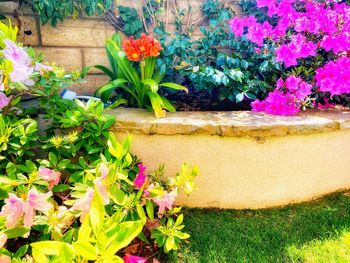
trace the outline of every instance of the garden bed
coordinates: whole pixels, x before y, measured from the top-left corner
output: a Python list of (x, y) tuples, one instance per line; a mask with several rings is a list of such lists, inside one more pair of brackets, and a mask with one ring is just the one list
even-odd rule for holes
[(109, 113), (117, 115), (117, 121), (111, 130), (121, 137), (128, 133), (133, 134), (132, 152), (141, 157), (149, 168), (156, 168), (160, 161), (164, 163), (169, 175), (173, 175), (184, 160), (201, 168), (201, 175), (196, 180), (197, 190), (188, 198), (184, 196), (179, 200), (181, 204), (191, 207), (248, 208), (264, 208), (309, 200), (319, 196), (350, 187), (350, 111), (341, 109), (318, 111), (308, 111), (292, 117), (272, 116), (261, 113), (245, 112), (182, 112), (170, 113), (165, 119), (156, 119), (152, 114), (142, 110), (120, 108)]

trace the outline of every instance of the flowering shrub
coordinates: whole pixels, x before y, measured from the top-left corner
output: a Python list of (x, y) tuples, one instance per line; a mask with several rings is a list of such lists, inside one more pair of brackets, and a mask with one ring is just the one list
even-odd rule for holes
[[(107, 130), (115, 123), (112, 117), (103, 114), (103, 103), (99, 100), (91, 100), (85, 104), (79, 101), (69, 101), (61, 99), (57, 93), (59, 89), (81, 79), (85, 73), (68, 73), (59, 68), (40, 63), (42, 56), (35, 56), (33, 50), (23, 47), (13, 39), (3, 38), (4, 48), (0, 50), (0, 82), (2, 89), (0, 95), (0, 262), (145, 262), (164, 252), (178, 249), (182, 241), (189, 238), (188, 234), (183, 232), (183, 217), (180, 207), (175, 206), (175, 198), (182, 190), (188, 195), (193, 189), (193, 179), (198, 173), (198, 168), (190, 169), (187, 165), (183, 165), (181, 170), (173, 179), (164, 177), (163, 166), (151, 173), (129, 150), (131, 141), (130, 135), (121, 143)], [(21, 99), (23, 95), (40, 97), (39, 106), (29, 107), (22, 107)], [(45, 122), (47, 127), (46, 131), (38, 131), (38, 124)], [(8, 31), (17, 29), (1, 24)], [(39, 123), (34, 117), (41, 113)]]
[[(270, 20), (276, 19), (275, 23), (268, 21), (263, 22), (252, 16), (231, 19), (231, 28), (236, 37), (245, 37), (255, 44), (258, 50), (265, 49), (272, 50), (276, 61), (282, 64), (287, 72), (286, 76), (281, 72), (281, 77), (276, 84), (276, 89), (267, 95), (266, 99), (262, 101), (257, 100), (252, 103), (253, 111), (264, 111), (272, 114), (287, 115), (292, 115), (297, 113), (301, 107), (316, 105), (320, 102), (328, 103), (329, 100), (340, 101), (348, 101), (349, 89), (347, 77), (350, 72), (348, 65), (349, 61), (347, 56), (350, 46), (350, 7), (346, 2), (333, 0), (321, 1), (314, 0), (306, 1), (287, 0), (275, 1), (257, 0), (257, 7), (261, 8), (266, 11)], [(293, 82), (290, 87), (300, 89), (297, 94), (290, 91), (289, 82)]]
[[(155, 72), (156, 66), (156, 60), (162, 49), (160, 43), (152, 37), (143, 34), (140, 38), (135, 40), (132, 36), (121, 43), (120, 35), (115, 35), (106, 42), (107, 53), (110, 61), (112, 70), (102, 66), (96, 66), (111, 77), (111, 81), (97, 90), (95, 94), (100, 97), (104, 101), (108, 100), (112, 94), (112, 92), (118, 88), (122, 90), (126, 94), (126, 98), (131, 106), (137, 106), (141, 108), (153, 109), (157, 118), (165, 117), (166, 110), (173, 112), (176, 110), (166, 98), (159, 95), (158, 92), (159, 86), (165, 87), (177, 90), (183, 90), (187, 92), (187, 90), (184, 86), (177, 84), (168, 82), (160, 83), (164, 76), (159, 72)], [(133, 62), (139, 62), (139, 73), (134, 67)], [(120, 105), (120, 100), (116, 99), (116, 105)]]

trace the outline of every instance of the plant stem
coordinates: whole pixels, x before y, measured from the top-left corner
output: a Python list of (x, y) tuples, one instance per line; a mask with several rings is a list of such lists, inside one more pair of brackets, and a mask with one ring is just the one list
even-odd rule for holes
[(145, 60), (141, 60), (143, 61), (140, 61), (140, 65), (141, 77), (141, 81), (143, 81), (145, 76), (145, 63), (146, 65)]

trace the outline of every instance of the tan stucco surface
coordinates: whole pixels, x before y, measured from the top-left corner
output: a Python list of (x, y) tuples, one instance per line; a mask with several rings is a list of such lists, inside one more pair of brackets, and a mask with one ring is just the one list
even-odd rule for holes
[[(283, 136), (268, 135), (262, 140), (258, 140), (248, 133), (244, 136), (221, 136), (202, 133), (181, 134), (181, 117), (178, 118), (179, 123), (177, 131), (170, 135), (156, 134), (151, 135), (140, 132), (134, 132), (132, 148), (133, 153), (140, 157), (149, 169), (155, 169), (159, 164), (164, 163), (168, 175), (174, 175), (179, 169), (182, 163), (195, 164), (200, 167), (200, 174), (196, 180), (196, 190), (189, 197), (181, 196), (179, 203), (192, 207), (247, 208), (262, 208), (283, 205), (296, 202), (306, 201), (319, 196), (350, 187), (350, 130), (343, 113), (335, 111), (309, 113), (304, 116), (310, 126), (314, 117), (316, 127), (322, 127), (318, 123), (320, 116), (325, 119), (336, 120), (332, 129), (326, 124), (324, 129), (304, 133), (298, 128), (300, 132)], [(120, 123), (113, 129), (122, 138), (125, 134), (125, 130), (119, 128), (124, 114), (116, 114)], [(269, 121), (270, 115), (266, 120), (266, 125), (259, 124), (263, 127), (271, 125)], [(275, 122), (276, 126), (284, 130), (283, 126)], [(154, 121), (166, 122), (166, 118)], [(292, 117), (288, 127), (292, 128)], [(299, 126), (303, 118), (299, 116)], [(138, 123), (144, 122), (141, 118)], [(264, 121), (260, 117), (260, 122)], [(270, 128), (275, 130), (275, 126)], [(254, 130), (258, 130), (257, 126)]]

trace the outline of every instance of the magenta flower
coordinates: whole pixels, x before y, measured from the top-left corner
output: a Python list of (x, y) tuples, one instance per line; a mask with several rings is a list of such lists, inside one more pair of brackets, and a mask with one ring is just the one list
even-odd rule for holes
[(174, 189), (174, 190), (162, 196), (158, 196), (154, 198), (153, 197), (153, 201), (159, 206), (158, 214), (158, 217), (162, 217), (162, 216), (164, 213), (165, 209), (172, 209), (174, 203), (177, 195), (177, 188)]
[(258, 100), (256, 100), (251, 103), (252, 111), (255, 112), (264, 112), (266, 107), (266, 103), (265, 101), (261, 101), (257, 99)]
[(3, 92), (0, 92), (0, 109), (1, 109), (5, 107), (10, 103), (11, 99), (11, 98), (6, 96)]
[(20, 82), (27, 85), (32, 85), (35, 83), (30, 79), (30, 75), (33, 73), (32, 60), (27, 53), (23, 47), (19, 47), (13, 41), (9, 40), (5, 40), (4, 42), (6, 46), (5, 47), (2, 52), (4, 57), (12, 63), (13, 70), (10, 74), (11, 81), (16, 82)]
[(2, 248), (5, 244), (7, 240), (7, 235), (4, 233), (0, 233), (0, 248)]
[(144, 184), (147, 177), (147, 175), (145, 173), (146, 167), (141, 164), (141, 163), (138, 165), (139, 171), (134, 181), (134, 184), (137, 189), (140, 189), (143, 185)]
[(49, 183), (48, 188), (49, 190), (53, 190), (51, 189), (60, 182), (60, 179), (61, 173), (44, 167), (39, 167), (39, 169), (38, 173), (41, 178), (45, 181)]
[(89, 212), (90, 210), (93, 197), (94, 193), (94, 189), (90, 188), (88, 188), (84, 196), (76, 201), (74, 205), (70, 208), (73, 210), (76, 210), (81, 211), (80, 220), (82, 223), (84, 220), (84, 219)]
[(21, 198), (17, 197), (14, 193), (9, 193), (9, 197), (5, 199), (5, 204), (2, 208), (0, 215), (6, 218), (6, 225), (5, 223), (6, 228), (12, 228), (18, 225), (18, 223), (24, 212), (24, 204)]
[(31, 227), (33, 223), (34, 216), (36, 211), (44, 212), (44, 213), (48, 211), (53, 206), (46, 200), (53, 195), (50, 191), (44, 194), (40, 193), (34, 188), (31, 188), (27, 194), (27, 199), (25, 203), (24, 204), (24, 210), (23, 208), (24, 214), (24, 225), (27, 227)]
[(123, 257), (124, 263), (143, 263), (147, 262), (148, 259), (146, 258), (144, 258), (137, 256), (127, 254)]

